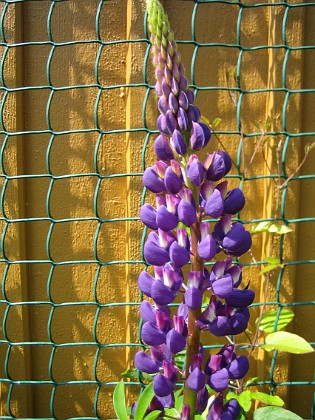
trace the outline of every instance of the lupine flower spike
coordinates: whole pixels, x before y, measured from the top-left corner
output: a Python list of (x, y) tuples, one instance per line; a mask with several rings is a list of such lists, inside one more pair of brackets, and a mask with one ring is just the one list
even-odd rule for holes
[[(211, 138), (211, 129), (200, 120), (200, 111), (194, 103), (195, 97), (189, 86), (167, 15), (158, 0), (147, 0), (148, 23), (156, 80), (155, 90), (158, 97), (158, 111), (157, 126), (159, 133), (153, 144), (157, 159), (153, 166), (146, 168), (143, 175), (143, 185), (156, 196), (156, 207), (146, 203), (141, 208), (140, 219), (150, 230), (144, 246), (144, 258), (153, 268), (151, 275), (147, 270), (139, 274), (138, 287), (153, 303), (145, 300), (141, 303), (140, 312), (143, 322), (141, 336), (142, 342), (150, 347), (150, 351), (139, 351), (135, 356), (135, 366), (143, 372), (154, 375), (153, 386), (155, 395), (149, 407), (149, 411), (174, 407), (174, 392), (177, 382), (184, 382), (184, 403), (179, 418), (189, 420), (206, 409), (209, 397), (208, 386), (216, 393), (207, 413), (207, 420), (231, 419), (236, 420), (240, 412), (240, 407), (236, 399), (224, 400), (231, 381), (242, 379), (249, 369), (248, 358), (243, 355), (236, 356), (234, 344), (227, 344), (215, 354), (205, 355), (200, 338), (201, 334), (211, 333), (216, 336), (236, 335), (246, 331), (249, 319), (248, 306), (254, 301), (254, 292), (245, 287), (240, 288), (242, 281), (242, 266), (234, 263), (232, 257), (239, 257), (251, 248), (251, 237), (240, 222), (232, 222), (232, 216), (242, 210), (245, 204), (243, 192), (238, 187), (228, 191), (228, 182), (222, 178), (231, 170), (232, 160), (225, 151), (218, 150), (208, 154), (203, 162), (196, 153), (207, 146)], [(175, 355), (186, 349), (186, 364), (184, 372), (175, 364)], [(203, 295), (206, 290), (211, 296), (208, 306), (202, 310)], [(210, 273), (205, 267), (205, 263), (224, 254), (212, 267)], [(180, 303), (176, 314), (172, 314), (169, 305), (175, 301)], [(190, 263), (190, 271), (184, 275), (182, 269)], [(204, 218), (216, 218), (214, 226), (208, 222)]]

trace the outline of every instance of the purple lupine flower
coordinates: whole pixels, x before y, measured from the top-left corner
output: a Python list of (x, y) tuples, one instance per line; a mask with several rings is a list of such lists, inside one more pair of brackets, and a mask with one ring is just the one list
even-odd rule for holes
[(154, 150), (159, 160), (168, 161), (174, 159), (174, 153), (167, 139), (164, 134), (162, 134), (158, 136), (154, 142)]
[(159, 366), (154, 362), (150, 356), (143, 351), (140, 351), (136, 353), (134, 360), (135, 366), (140, 370), (149, 374), (153, 374), (159, 372)]
[(248, 358), (242, 355), (237, 357), (234, 351), (234, 345), (226, 345), (215, 355), (210, 356), (206, 363), (205, 369), (205, 373), (208, 378), (208, 383), (212, 389), (216, 391), (221, 392), (228, 388), (229, 380), (234, 379), (239, 379), (245, 376), (249, 368)]
[(240, 413), (240, 405), (236, 399), (230, 399), (227, 403), (223, 405), (223, 395), (219, 394), (214, 400), (209, 408), (209, 412), (207, 416), (207, 420), (237, 420)]
[(147, 262), (152, 265), (161, 266), (170, 261), (169, 253), (168, 251), (172, 242), (176, 239), (172, 232), (165, 232), (159, 228), (158, 233), (154, 232), (150, 232), (147, 238), (147, 240), (144, 246), (144, 257)]
[(196, 208), (193, 196), (191, 190), (187, 188), (183, 188), (178, 194), (181, 199), (180, 201), (177, 209), (178, 215), (179, 220), (187, 226), (190, 227), (197, 219)]
[(211, 181), (217, 181), (221, 179), (230, 171), (232, 164), (231, 159), (227, 153), (219, 150), (210, 155), (208, 155), (204, 163), (204, 166), (206, 170), (206, 178)]
[(210, 225), (208, 222), (204, 222), (200, 224), (200, 228), (201, 236), (200, 241), (198, 244), (198, 253), (200, 257), (207, 261), (208, 261), (214, 257), (217, 251), (217, 245), (215, 240), (212, 235), (210, 235), (209, 231)]
[(192, 154), (189, 158), (187, 163), (186, 170), (187, 176), (192, 183), (193, 184), (197, 186), (199, 186), (202, 184), (204, 177), (205, 170), (204, 169), (196, 154)]
[(172, 263), (177, 267), (181, 267), (185, 265), (189, 262), (190, 258), (190, 243), (186, 229), (177, 229), (176, 233), (177, 235), (177, 240), (172, 242), (169, 251), (170, 258)]
[(187, 152), (187, 147), (186, 142), (183, 136), (179, 130), (175, 129), (172, 134), (170, 141), (171, 144), (177, 153), (182, 156), (185, 156)]
[(204, 277), (203, 273), (202, 273), (198, 271), (192, 271), (188, 273), (188, 286), (184, 296), (185, 300), (185, 304), (190, 308), (192, 309), (196, 309), (201, 306), (202, 302), (202, 293)]
[(180, 316), (176, 316), (174, 315), (173, 321), (174, 327), (167, 333), (166, 340), (166, 344), (169, 349), (171, 353), (175, 354), (181, 351), (185, 348), (186, 344), (187, 328), (184, 317)]

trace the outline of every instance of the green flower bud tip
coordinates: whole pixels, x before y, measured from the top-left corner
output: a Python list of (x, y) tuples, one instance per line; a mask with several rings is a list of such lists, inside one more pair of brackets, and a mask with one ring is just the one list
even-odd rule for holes
[(164, 10), (162, 6), (158, 0), (147, 0), (147, 7), (149, 27), (150, 31), (152, 35), (157, 35), (160, 40), (162, 34), (166, 36), (170, 29), (170, 26), (167, 15)]

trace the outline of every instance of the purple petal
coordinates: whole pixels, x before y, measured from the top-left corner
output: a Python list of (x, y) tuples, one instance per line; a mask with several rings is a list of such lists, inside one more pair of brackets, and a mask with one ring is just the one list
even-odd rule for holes
[(204, 136), (205, 138), (203, 147), (204, 147), (208, 144), (211, 137), (211, 132), (209, 126), (203, 123), (204, 122), (199, 122), (199, 126), (200, 125), (204, 132)]
[(157, 137), (154, 143), (154, 150), (158, 158), (159, 159), (165, 161), (169, 161), (174, 158), (174, 154), (167, 140), (163, 134), (161, 134), (161, 135)]
[(245, 198), (243, 192), (238, 188), (234, 188), (234, 189), (228, 192), (226, 198), (224, 202), (224, 213), (229, 214), (235, 214), (242, 210), (245, 204)]
[(224, 316), (217, 316), (215, 320), (210, 323), (209, 328), (210, 332), (216, 336), (223, 336), (230, 335), (231, 333), (231, 328), (227, 318)]
[(189, 105), (187, 112), (187, 115), (190, 123), (194, 122), (198, 122), (200, 119), (201, 115), (199, 110), (197, 106), (193, 105)]
[(141, 332), (141, 337), (143, 341), (147, 344), (151, 346), (154, 346), (162, 344), (166, 342), (166, 338), (165, 335), (157, 326), (150, 322), (146, 322), (143, 326)]
[(197, 392), (204, 388), (206, 379), (205, 375), (197, 366), (190, 374), (187, 380), (187, 386), (192, 390), (195, 392)]
[(142, 272), (141, 272), (138, 278), (138, 286), (139, 288), (146, 296), (151, 297), (151, 289), (152, 285), (155, 280), (154, 279), (148, 272), (144, 271)]
[(143, 351), (138, 351), (135, 356), (134, 361), (136, 368), (146, 373), (151, 374), (159, 372), (159, 366), (154, 362), (150, 356)]
[(232, 278), (228, 273), (227, 275), (213, 282), (212, 286), (212, 290), (214, 294), (215, 294), (220, 298), (224, 298), (226, 299), (232, 293), (233, 289), (233, 282)]
[(233, 315), (229, 321), (231, 329), (230, 335), (236, 335), (241, 333), (245, 331), (247, 327), (248, 323), (248, 320), (242, 314), (238, 312)]
[(158, 374), (154, 379), (153, 384), (154, 393), (159, 397), (163, 397), (167, 396), (173, 392), (174, 388), (174, 384), (170, 381), (163, 375), (162, 374)]
[(176, 194), (181, 190), (183, 186), (183, 182), (181, 178), (176, 175), (172, 168), (173, 167), (168, 167), (165, 172), (165, 176), (164, 181), (166, 189), (172, 194)]
[(161, 404), (164, 408), (173, 408), (174, 406), (174, 394), (172, 393), (164, 397), (156, 397)]
[(222, 418), (220, 417), (223, 409), (223, 395), (221, 394), (219, 394), (214, 400), (211, 405), (209, 409), (209, 414), (208, 412), (207, 420), (219, 420)]
[(151, 296), (155, 303), (159, 305), (167, 305), (172, 302), (173, 302), (176, 296), (176, 294), (171, 291), (168, 287), (163, 284), (160, 280), (155, 280), (157, 281), (154, 281), (152, 286), (151, 289)]
[(160, 193), (165, 191), (165, 186), (163, 181), (158, 175), (156, 171), (151, 167), (149, 167), (144, 171), (143, 178), (142, 178), (144, 186), (149, 190), (154, 193)]
[(229, 380), (229, 376), (228, 372), (226, 368), (224, 368), (214, 373), (209, 377), (209, 381), (208, 382), (211, 388), (219, 392), (224, 391), (228, 386)]
[(189, 91), (188, 89), (185, 93), (189, 102), (189, 104), (193, 104), (195, 100), (195, 97), (193, 91), (189, 89)]
[(169, 251), (170, 258), (173, 263), (174, 263), (176, 267), (181, 267), (188, 263), (190, 259), (190, 252), (186, 249), (178, 244), (178, 242), (174, 241), (171, 245)]
[(231, 230), (225, 237), (223, 240), (222, 245), (226, 253), (235, 256), (240, 256), (249, 250), (251, 246), (252, 242), (251, 236), (249, 232), (247, 232), (242, 224), (237, 222), (238, 223), (233, 224)]
[(185, 295), (185, 304), (191, 309), (196, 309), (202, 306), (202, 291), (194, 287), (190, 287), (186, 290)]
[(178, 215), (179, 220), (187, 226), (190, 227), (197, 219), (196, 209), (189, 203), (185, 200), (181, 200), (179, 204), (177, 209)]
[(205, 137), (203, 129), (198, 123), (192, 122), (192, 128), (190, 140), (190, 145), (193, 150), (197, 151), (203, 148), (205, 141)]
[(179, 105), (185, 110), (187, 110), (189, 105), (189, 101), (187, 96), (187, 92), (186, 94), (181, 90), (179, 93)]
[(217, 181), (221, 179), (222, 179), (226, 172), (226, 170), (225, 163), (223, 158), (220, 154), (215, 152), (214, 154), (208, 156), (204, 164), (207, 169), (206, 176), (208, 180), (213, 181)]
[(194, 185), (198, 186), (203, 182), (204, 176), (204, 171), (205, 173), (203, 166), (197, 157), (195, 158), (191, 158), (195, 155), (192, 155), (189, 159), (186, 171), (189, 179)]
[(158, 108), (161, 113), (164, 114), (169, 110), (169, 106), (167, 98), (164, 95), (160, 97), (158, 103)]
[(198, 391), (196, 399), (196, 413), (198, 413), (200, 414), (204, 412), (207, 406), (209, 395), (206, 387), (204, 387), (204, 388), (199, 391)]
[(144, 257), (147, 262), (152, 265), (161, 266), (170, 261), (169, 253), (154, 242), (149, 240), (147, 240), (144, 246)]
[(178, 224), (178, 220), (177, 216), (176, 216), (167, 210), (167, 208), (163, 205), (159, 207), (157, 211), (156, 220), (158, 227), (159, 228), (166, 232), (171, 230), (175, 228)]
[(205, 209), (205, 213), (210, 216), (214, 218), (217, 218), (221, 216), (224, 208), (224, 203), (223, 198), (219, 190), (215, 189), (214, 190), (206, 202)]
[(189, 123), (187, 115), (185, 110), (181, 107), (179, 107), (177, 119), (178, 125), (181, 130), (184, 131), (188, 130), (189, 126)]
[(173, 131), (172, 137), (172, 141), (175, 149), (178, 154), (183, 156), (186, 155), (187, 151), (187, 148), (185, 140), (181, 133), (177, 129)]
[(188, 84), (187, 78), (185, 76), (181, 76), (180, 78), (179, 85), (180, 90), (186, 91)]
[(232, 166), (232, 161), (229, 155), (229, 154), (224, 151), (219, 150), (218, 153), (224, 160), (225, 168), (225, 175), (229, 172)]
[(176, 114), (178, 110), (179, 104), (177, 99), (173, 93), (172, 91), (169, 96), (169, 102), (168, 100), (169, 106), (169, 107), (174, 114)]
[(198, 253), (200, 257), (207, 261), (211, 260), (215, 255), (216, 253), (216, 242), (212, 236), (213, 235), (208, 234), (203, 240), (198, 243)]
[(167, 333), (166, 338), (166, 344), (170, 351), (174, 354), (175, 354), (183, 350), (186, 346), (186, 340), (184, 336), (178, 333), (175, 329), (172, 329)]
[(167, 127), (170, 133), (173, 133), (176, 128), (177, 130), (177, 122), (176, 118), (171, 110), (168, 110), (166, 114), (166, 121)]
[(157, 230), (158, 228), (156, 221), (156, 209), (152, 206), (150, 204), (146, 203), (141, 207), (140, 214), (140, 220), (147, 226), (152, 229)]
[(168, 128), (166, 120), (166, 116), (162, 114), (157, 118), (157, 127), (158, 129), (161, 133), (167, 135), (168, 137), (171, 133)]
[(241, 308), (246, 307), (252, 304), (255, 297), (255, 292), (252, 290), (247, 290), (249, 289), (242, 290), (234, 289), (230, 295), (226, 297), (225, 298), (226, 301), (228, 305), (235, 307), (239, 307)]
[(239, 416), (241, 409), (239, 404), (237, 400), (235, 399), (231, 399), (224, 405), (220, 419), (221, 420), (236, 420)]
[(148, 301), (145, 300), (141, 303), (140, 308), (140, 315), (142, 319), (146, 322), (149, 321), (153, 323), (154, 324), (156, 324), (156, 317), (155, 310), (152, 306)]
[(228, 368), (229, 376), (230, 379), (240, 379), (244, 377), (248, 371), (249, 369), (249, 362), (247, 357), (243, 355), (241, 355), (232, 361)]

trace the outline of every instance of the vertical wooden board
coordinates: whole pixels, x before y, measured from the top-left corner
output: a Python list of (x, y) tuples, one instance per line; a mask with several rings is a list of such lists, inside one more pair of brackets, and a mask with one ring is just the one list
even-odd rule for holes
[[(296, 267), (296, 278), (295, 301), (300, 302), (309, 302), (314, 294), (314, 284), (315, 266), (306, 261), (314, 260), (315, 250), (314, 242), (315, 222), (306, 221), (298, 225), (298, 247), (296, 260), (306, 262)], [(304, 418), (310, 418), (313, 401), (314, 386), (296, 386), (290, 390), (289, 408)], [(293, 328), (293, 332), (300, 335), (309, 341), (314, 341), (314, 318), (315, 314), (313, 305), (308, 304), (295, 308), (295, 316)], [(311, 192), (315, 187), (314, 177), (298, 180), (300, 189), (299, 212), (299, 218), (314, 218), (314, 196)], [(299, 357), (294, 355), (291, 365), (292, 381), (314, 381), (314, 373), (310, 367), (315, 365), (314, 353)], [(314, 111), (314, 93), (306, 93), (301, 96), (301, 115), (303, 132), (314, 132), (314, 119), (312, 115)], [(314, 89), (314, 78), (312, 69), (315, 64), (315, 55), (313, 50), (304, 50), (303, 55), (303, 69), (302, 76), (303, 88)], [(315, 11), (314, 7), (305, 7), (304, 30), (303, 45), (309, 46), (315, 44), (315, 34), (314, 27)], [(313, 150), (297, 175), (308, 176), (314, 176), (315, 160), (315, 155)], [(303, 157), (307, 144), (314, 142), (314, 136), (299, 138), (301, 145), (301, 158)]]

